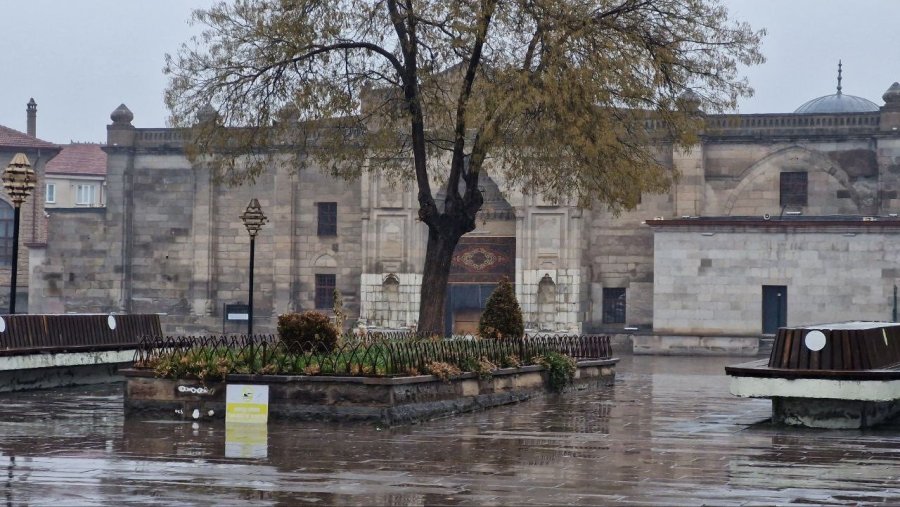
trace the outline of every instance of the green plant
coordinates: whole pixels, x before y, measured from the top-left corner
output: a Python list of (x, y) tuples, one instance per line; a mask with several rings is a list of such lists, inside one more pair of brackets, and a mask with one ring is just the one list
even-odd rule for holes
[(449, 363), (437, 361), (433, 361), (426, 364), (424, 368), (426, 372), (439, 378), (444, 381), (449, 381), (451, 378), (459, 376), (462, 372), (458, 367)]
[(280, 340), (286, 345), (289, 350), (300, 351), (332, 352), (336, 347), (338, 340), (338, 332), (324, 313), (313, 311), (309, 311), (301, 313), (287, 313), (279, 316), (277, 328)]
[(464, 371), (476, 373), (479, 378), (484, 379), (491, 378), (494, 370), (498, 369), (498, 366), (492, 362), (486, 357), (482, 357), (479, 359), (472, 357), (466, 357), (461, 363), (462, 370)]
[(574, 359), (566, 355), (556, 352), (548, 352), (542, 356), (533, 359), (534, 362), (547, 368), (549, 384), (552, 389), (558, 392), (562, 390), (573, 381), (576, 368), (576, 363)]
[(516, 368), (522, 366), (522, 362), (517, 355), (513, 354), (508, 355), (503, 357), (501, 361), (501, 366), (505, 368), (511, 368), (509, 367)]
[(524, 336), (524, 324), (521, 309), (516, 298), (513, 287), (508, 280), (503, 279), (488, 299), (486, 306), (479, 323), (479, 333), (482, 338), (495, 339), (517, 339)]

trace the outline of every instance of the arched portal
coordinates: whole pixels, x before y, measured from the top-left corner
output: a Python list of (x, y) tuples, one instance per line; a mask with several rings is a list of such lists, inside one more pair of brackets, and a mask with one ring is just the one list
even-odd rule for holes
[(477, 217), (477, 228), (463, 237), (455, 249), (452, 259), (445, 309), (445, 333), (464, 334), (473, 334), (477, 332), (479, 321), (487, 300), (501, 279), (515, 280), (515, 263), (516, 247), (514, 210), (504, 197), (496, 184), (487, 174), (482, 174), (480, 188), (484, 197), (484, 203)]

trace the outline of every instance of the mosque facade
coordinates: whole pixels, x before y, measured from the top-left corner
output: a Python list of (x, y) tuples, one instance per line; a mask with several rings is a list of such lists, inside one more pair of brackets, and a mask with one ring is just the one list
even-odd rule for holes
[[(682, 176), (666, 195), (644, 195), (636, 208), (616, 216), (599, 207), (584, 210), (571, 203), (556, 203), (508, 188), (502, 179), (488, 176), (482, 184), (486, 201), (475, 230), (465, 236), (454, 254), (445, 319), (447, 333), (471, 331), (488, 296), (501, 277), (512, 279), (529, 329), (565, 332), (634, 332), (636, 349), (677, 351), (699, 343), (709, 348), (747, 347), (774, 327), (847, 319), (888, 320), (894, 310), (892, 292), (900, 277), (900, 199), (900, 83), (884, 92), (882, 106), (842, 91), (806, 102), (793, 113), (706, 116), (699, 143), (688, 151), (659, 145), (662, 161)], [(105, 150), (107, 155), (106, 207), (89, 211), (49, 210), (48, 243), (31, 267), (30, 300), (32, 312), (158, 312), (171, 332), (241, 331), (240, 324), (224, 319), (226, 305), (247, 302), (249, 237), (239, 218), (251, 198), (257, 198), (269, 220), (256, 239), (255, 329), (266, 330), (282, 312), (312, 309), (331, 311), (333, 289), (341, 291), (350, 320), (369, 327), (415, 328), (427, 230), (417, 219), (415, 192), (372, 174), (348, 183), (315, 171), (294, 172), (277, 166), (249, 186), (222, 188), (186, 159), (180, 130), (134, 127), (132, 113), (123, 104), (112, 113)]]

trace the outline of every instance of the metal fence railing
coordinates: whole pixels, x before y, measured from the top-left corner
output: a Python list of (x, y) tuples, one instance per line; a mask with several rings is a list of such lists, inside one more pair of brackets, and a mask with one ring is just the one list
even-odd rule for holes
[(612, 354), (609, 337), (604, 335), (546, 335), (514, 340), (485, 340), (460, 337), (448, 339), (423, 339), (407, 334), (393, 334), (389, 337), (382, 336), (361, 338), (347, 335), (332, 351), (309, 347), (298, 349), (287, 346), (273, 335), (227, 336), (146, 337), (139, 343), (135, 356), (135, 368), (155, 369), (158, 376), (181, 378), (219, 379), (231, 373), (259, 374), (392, 376), (427, 372), (435, 362), (453, 365), (465, 372), (475, 362), (486, 361), (498, 367), (532, 364), (545, 354), (555, 352), (577, 359), (608, 359)]

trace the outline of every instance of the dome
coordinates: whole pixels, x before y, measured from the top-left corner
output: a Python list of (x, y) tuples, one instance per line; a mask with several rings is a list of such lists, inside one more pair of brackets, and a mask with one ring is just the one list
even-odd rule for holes
[(847, 113), (853, 113), (876, 112), (880, 109), (878, 105), (864, 98), (851, 95), (842, 94), (842, 64), (839, 60), (837, 82), (837, 89), (835, 94), (819, 97), (811, 100), (803, 104), (793, 112), (797, 114)]
[(797, 114), (843, 113), (851, 113), (874, 112), (879, 111), (879, 106), (872, 102), (864, 98), (856, 96), (843, 94), (839, 92), (835, 94), (819, 97), (805, 103), (794, 111)]

